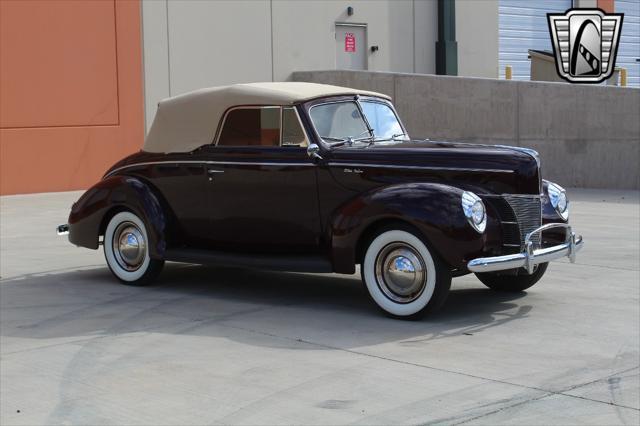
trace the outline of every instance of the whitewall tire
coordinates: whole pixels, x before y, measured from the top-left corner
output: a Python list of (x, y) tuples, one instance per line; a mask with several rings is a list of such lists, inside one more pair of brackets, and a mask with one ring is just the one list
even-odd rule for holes
[(394, 317), (413, 319), (422, 317), (426, 313), (437, 310), (445, 301), (449, 291), (451, 282), (451, 275), (448, 269), (435, 253), (431, 252), (425, 242), (410, 228), (397, 227), (385, 228), (371, 240), (364, 256), (361, 266), (362, 279), (373, 301), (384, 311)]
[(105, 258), (111, 272), (120, 280), (126, 284), (135, 285), (144, 285), (150, 283), (159, 273), (165, 261), (152, 259), (149, 255), (149, 240), (144, 222), (136, 215), (127, 211), (123, 211), (116, 214), (111, 218), (105, 231), (103, 243)]

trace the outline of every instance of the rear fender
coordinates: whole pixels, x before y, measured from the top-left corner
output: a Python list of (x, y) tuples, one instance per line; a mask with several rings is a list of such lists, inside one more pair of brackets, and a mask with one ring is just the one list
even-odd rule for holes
[(357, 249), (360, 239), (367, 236), (377, 225), (392, 221), (405, 223), (415, 228), (427, 241), (433, 250), (453, 269), (464, 268), (467, 262), (476, 253), (482, 252), (489, 235), (495, 235), (495, 220), (491, 220), (492, 212), (488, 212), (488, 223), (486, 233), (480, 234), (471, 227), (463, 213), (461, 206), (462, 189), (446, 185), (433, 183), (405, 183), (379, 188), (356, 197), (340, 207), (333, 215), (329, 227), (332, 259), (335, 272), (350, 273), (355, 272), (355, 264), (359, 262)]
[(76, 245), (93, 249), (97, 249), (99, 245), (99, 237), (107, 221), (111, 216), (119, 211), (129, 210), (139, 216), (146, 224), (149, 243), (149, 250), (151, 258), (163, 258), (166, 248), (165, 236), (169, 220), (164, 202), (161, 197), (153, 187), (143, 180), (128, 176), (112, 176), (101, 181), (85, 192), (73, 206), (69, 218), (69, 241)]

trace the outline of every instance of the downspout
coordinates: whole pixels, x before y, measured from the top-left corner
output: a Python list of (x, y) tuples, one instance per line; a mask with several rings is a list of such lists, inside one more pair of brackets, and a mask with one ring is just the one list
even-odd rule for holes
[(455, 0), (438, 0), (438, 39), (436, 43), (436, 74), (443, 75), (458, 75), (457, 47), (455, 24)]

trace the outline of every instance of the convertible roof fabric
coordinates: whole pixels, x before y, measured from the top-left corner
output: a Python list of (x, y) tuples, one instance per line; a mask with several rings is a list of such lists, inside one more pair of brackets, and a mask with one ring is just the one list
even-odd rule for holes
[(154, 120), (144, 143), (143, 151), (156, 153), (189, 152), (213, 142), (220, 121), (229, 108), (243, 105), (278, 106), (288, 106), (320, 97), (343, 95), (366, 95), (391, 99), (385, 94), (330, 85), (300, 82), (269, 82), (244, 84), (206, 88), (169, 98), (160, 101)]

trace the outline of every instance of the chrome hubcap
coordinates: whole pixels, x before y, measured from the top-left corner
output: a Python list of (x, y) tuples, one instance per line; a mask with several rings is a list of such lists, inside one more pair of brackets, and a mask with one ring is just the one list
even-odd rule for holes
[(128, 271), (135, 271), (140, 267), (144, 260), (146, 252), (146, 243), (143, 235), (139, 228), (132, 222), (124, 222), (115, 229), (113, 243), (113, 250), (115, 258), (119, 266)]
[(379, 287), (388, 298), (399, 303), (408, 303), (418, 298), (424, 290), (426, 283), (427, 271), (421, 256), (413, 247), (403, 243), (393, 243), (382, 249), (377, 258), (375, 268), (377, 282)]

